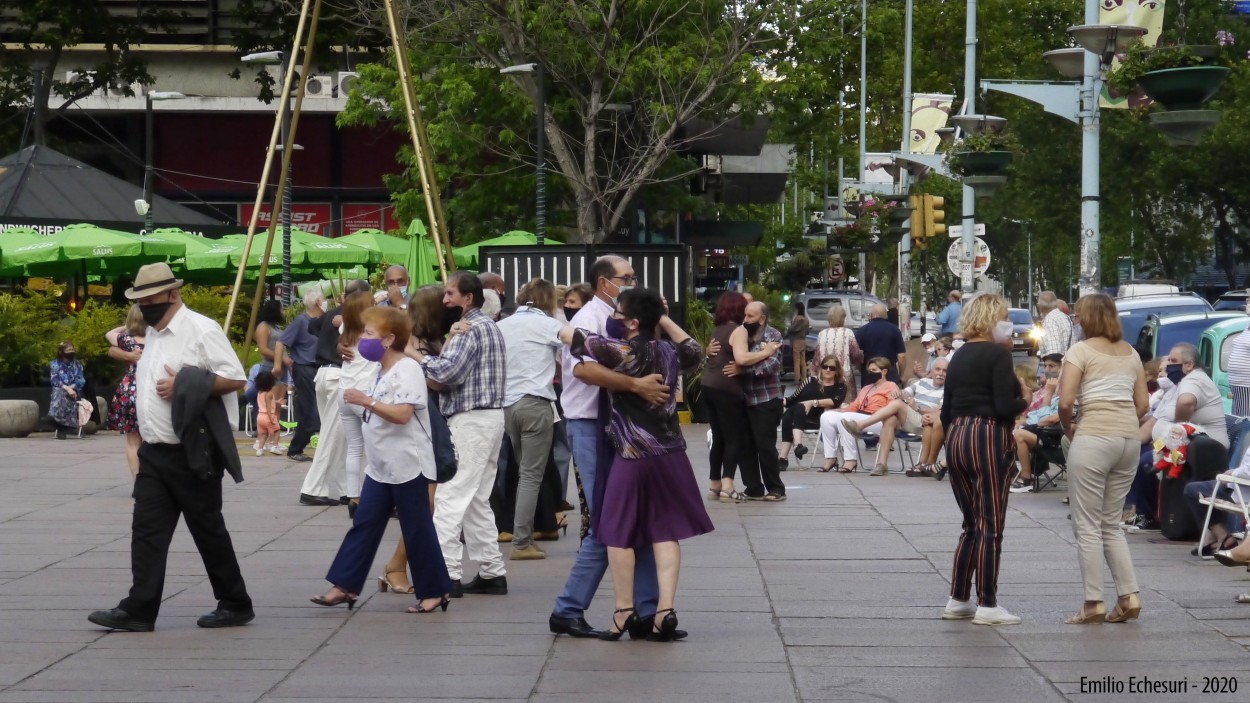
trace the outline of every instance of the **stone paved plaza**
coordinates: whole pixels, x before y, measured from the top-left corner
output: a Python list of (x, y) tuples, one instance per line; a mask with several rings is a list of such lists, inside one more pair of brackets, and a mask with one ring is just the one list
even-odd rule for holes
[[(959, 521), (948, 483), (924, 479), (787, 471), (788, 502), (709, 505), (716, 532), (686, 544), (678, 611), (690, 639), (681, 643), (601, 642), (550, 636), (546, 620), (574, 557), (576, 524), (561, 541), (544, 543), (549, 559), (509, 564), (509, 596), (467, 596), (439, 615), (405, 615), (410, 598), (367, 590), (355, 611), (318, 608), (307, 601), (327, 588), (323, 577), (347, 527), (346, 509), (302, 507), (296, 501), (306, 466), (277, 457), (244, 457), (245, 483), (225, 487), (225, 512), (259, 617), (246, 628), (199, 630), (194, 620), (216, 605), (186, 528), (179, 527), (169, 564), (164, 606), (154, 634), (107, 633), (85, 620), (92, 609), (113, 607), (129, 586), (129, 483), (122, 437), (101, 434), (84, 440), (54, 441), (47, 435), (0, 441), (0, 615), (0, 703), (255, 701), (297, 703), (388, 700), (675, 701), (1125, 701), (1170, 700), (1245, 701), (1250, 697), (1250, 606), (1234, 604), (1234, 595), (1250, 590), (1248, 573), (1189, 556), (1190, 545), (1164, 544), (1157, 534), (1129, 536), (1143, 591), (1143, 618), (1134, 624), (1075, 627), (1062, 622), (1081, 605), (1080, 579), (1062, 490), (1011, 496), (999, 601), (1024, 618), (1022, 625), (998, 629), (940, 620)], [(686, 430), (700, 484), (705, 484), (704, 425)], [(1189, 682), (1186, 694), (1129, 692), (1143, 680)], [(588, 616), (594, 626), (607, 626), (612, 604), (609, 578)], [(1204, 677), (1233, 677), (1239, 692), (1202, 692)], [(1108, 695), (1081, 693), (1081, 678), (1123, 689)], [(393, 521), (383, 552), (399, 531)]]

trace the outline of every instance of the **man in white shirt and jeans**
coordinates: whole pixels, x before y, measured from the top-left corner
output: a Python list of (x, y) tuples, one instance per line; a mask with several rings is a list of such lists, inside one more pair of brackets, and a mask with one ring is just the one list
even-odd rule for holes
[[(244, 625), (255, 617), (222, 512), (221, 472), (207, 477), (195, 473), (173, 421), (176, 375), (187, 366), (213, 373), (209, 395), (224, 403), (230, 431), (237, 426), (237, 392), (246, 385), (246, 373), (229, 341), (218, 323), (185, 307), (180, 299), (181, 280), (175, 279), (167, 263), (142, 266), (125, 297), (137, 302), (149, 327), (144, 352), (136, 367), (136, 411), (142, 443), (139, 450), (139, 472), (135, 479), (131, 550), (132, 588), (116, 609), (96, 611), (88, 617), (91, 622), (114, 630), (152, 632), (161, 604), (169, 546), (180, 516), (184, 519), (203, 560), (218, 603), (217, 609), (197, 621), (198, 626), (210, 628)], [(233, 477), (241, 482), (235, 449)]]

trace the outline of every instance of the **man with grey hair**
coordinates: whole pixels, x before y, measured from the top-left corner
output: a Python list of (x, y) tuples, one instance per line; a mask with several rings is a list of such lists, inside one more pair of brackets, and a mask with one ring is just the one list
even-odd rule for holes
[(405, 266), (396, 264), (388, 267), (384, 274), (384, 281), (386, 297), (377, 304), (380, 306), (388, 306), (406, 310), (410, 296), (410, 279), (409, 274)]
[[(892, 361), (892, 366), (887, 376), (888, 380), (901, 383), (900, 372), (905, 361), (905, 343), (898, 326), (890, 323), (887, 318), (887, 310), (884, 305), (876, 304), (869, 309), (869, 322), (854, 332), (858, 345), (862, 351), (865, 362), (878, 356)], [(871, 383), (866, 376), (866, 367), (862, 367), (860, 389)]]
[(299, 462), (309, 462), (313, 459), (303, 453), (313, 435), (320, 431), (320, 418), (316, 402), (315, 379), (317, 372), (316, 356), (317, 338), (308, 330), (312, 321), (321, 317), (326, 311), (325, 295), (319, 287), (312, 287), (303, 297), (304, 309), (283, 332), (275, 346), (274, 376), (280, 378), (285, 361), (284, 355), (287, 350), (290, 354), (295, 391), (294, 405), (297, 426), (288, 449), (288, 459)]
[(1208, 436), (1220, 443), (1227, 449), (1230, 444), (1224, 417), (1223, 398), (1218, 388), (1198, 361), (1198, 350), (1192, 343), (1182, 343), (1174, 346), (1168, 354), (1166, 369), (1167, 376), (1176, 386), (1175, 422), (1200, 425)]
[(1071, 319), (1063, 311), (1062, 303), (1052, 291), (1044, 291), (1038, 297), (1037, 306), (1038, 314), (1043, 317), (1042, 326), (1042, 337), (1039, 343), (1037, 354), (1039, 359), (1051, 354), (1065, 354), (1073, 341), (1073, 327)]

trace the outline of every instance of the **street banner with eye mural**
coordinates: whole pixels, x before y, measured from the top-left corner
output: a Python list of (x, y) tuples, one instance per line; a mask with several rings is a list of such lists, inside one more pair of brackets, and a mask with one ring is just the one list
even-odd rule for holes
[(917, 93), (913, 95), (910, 143), (910, 149), (912, 153), (932, 155), (936, 153), (941, 141), (938, 131), (946, 126), (954, 95)]
[[(1161, 39), (1166, 0), (1100, 0), (1099, 24), (1104, 24), (1138, 26), (1146, 28), (1147, 32), (1140, 40), (1148, 46), (1158, 46)], [(1127, 95), (1112, 91), (1104, 82), (1100, 98), (1100, 107), (1123, 109), (1150, 106), (1151, 100), (1138, 90), (1131, 94)], [(1120, 63), (1118, 58), (1112, 63), (1112, 71)]]

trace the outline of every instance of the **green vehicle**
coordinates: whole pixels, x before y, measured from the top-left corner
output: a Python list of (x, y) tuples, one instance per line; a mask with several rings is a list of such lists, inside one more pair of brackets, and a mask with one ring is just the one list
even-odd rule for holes
[(1202, 333), (1198, 347), (1200, 363), (1209, 370), (1212, 379), (1220, 390), (1224, 400), (1226, 414), (1231, 412), (1231, 391), (1228, 380), (1227, 366), (1234, 340), (1245, 331), (1250, 323), (1250, 317), (1243, 317), (1226, 320), (1213, 325)]

